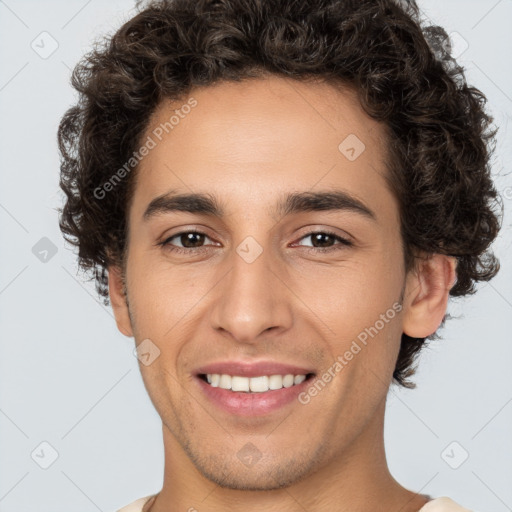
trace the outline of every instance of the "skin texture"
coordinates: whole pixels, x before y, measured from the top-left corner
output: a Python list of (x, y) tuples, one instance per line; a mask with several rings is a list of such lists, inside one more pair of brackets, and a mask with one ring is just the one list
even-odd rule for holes
[[(150, 506), (152, 512), (183, 510), (224, 511), (243, 506), (244, 511), (314, 511), (367, 512), (371, 510), (411, 512), (419, 510), (427, 498), (401, 487), (388, 470), (384, 447), (383, 428), (386, 399), (403, 332), (419, 338), (432, 334), (442, 322), (455, 273), (455, 259), (440, 254), (418, 260), (417, 270), (405, 274), (400, 234), (398, 205), (385, 180), (386, 137), (384, 127), (364, 113), (351, 89), (335, 89), (326, 83), (306, 83), (275, 77), (238, 83), (223, 83), (191, 92), (198, 105), (142, 160), (128, 213), (129, 235), (126, 262), (126, 302), (123, 292), (122, 272), (116, 267), (109, 268), (109, 290), (119, 331), (139, 342), (148, 338), (159, 347), (160, 355), (151, 365), (140, 367), (150, 397), (162, 419), (166, 469), (162, 491)], [(306, 406), (295, 401), (273, 413), (257, 418), (243, 418), (221, 412), (203, 395), (192, 373), (200, 366), (222, 360), (273, 360), (314, 368), (317, 377), (323, 374), (365, 329), (371, 326), (403, 297), (402, 308)], [(313, 211), (280, 216), (271, 210), (287, 192), (326, 191), (342, 189), (360, 200), (375, 213), (375, 220), (354, 211)], [(166, 212), (144, 220), (143, 213), (153, 199), (172, 190), (181, 193), (201, 192), (213, 194), (224, 209), (224, 218), (186, 212)], [(177, 233), (194, 229), (206, 234), (203, 251), (178, 254), (158, 244)], [(354, 243), (349, 247), (329, 238), (327, 244), (340, 250), (322, 253), (310, 232), (332, 231)], [(366, 144), (362, 155), (350, 162), (337, 147), (351, 133)], [(247, 263), (235, 250), (250, 235), (264, 251), (253, 263)], [(183, 103), (161, 102), (145, 135), (169, 118)], [(241, 463), (236, 454), (249, 442), (258, 448), (262, 458), (250, 468)], [(172, 244), (181, 246), (184, 238), (174, 237)]]

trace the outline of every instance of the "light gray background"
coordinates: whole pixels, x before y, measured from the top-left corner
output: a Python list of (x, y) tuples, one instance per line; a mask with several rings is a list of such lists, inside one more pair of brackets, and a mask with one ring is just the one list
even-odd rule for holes
[[(98, 302), (93, 286), (78, 277), (74, 255), (64, 244), (58, 227), (56, 209), (62, 202), (58, 186), (59, 161), (55, 136), (59, 119), (76, 98), (69, 84), (70, 70), (96, 38), (117, 28), (134, 13), (133, 1), (37, 1), (0, 0), (0, 166), (3, 180), (0, 189), (0, 326), (1, 330), (0, 387), (0, 512), (113, 511), (135, 499), (161, 489), (163, 462), (160, 421), (146, 394), (132, 350), (134, 341), (117, 333), (111, 310)], [(512, 65), (512, 0), (431, 0), (419, 2), (425, 14), (470, 45), (459, 59), (466, 68), (468, 81), (486, 93), (495, 122), (501, 127), (494, 165), (498, 187), (505, 196), (504, 230), (494, 247), (503, 265), (498, 278), (480, 287), (476, 296), (450, 303), (449, 311), (460, 318), (449, 321), (441, 332), (443, 339), (432, 343), (421, 357), (416, 390), (390, 390), (385, 434), (388, 459), (395, 478), (410, 489), (437, 496), (448, 495), (465, 506), (481, 512), (503, 512), (512, 510), (512, 275), (510, 206), (512, 202)], [(56, 246), (57, 253), (42, 263), (31, 250), (45, 236)], [(45, 30), (59, 43), (56, 52), (44, 59), (30, 47), (38, 45), (38, 52), (51, 50), (50, 36), (39, 36)], [(47, 441), (58, 453), (57, 460), (46, 470), (37, 465), (51, 462), (51, 450), (41, 442)]]

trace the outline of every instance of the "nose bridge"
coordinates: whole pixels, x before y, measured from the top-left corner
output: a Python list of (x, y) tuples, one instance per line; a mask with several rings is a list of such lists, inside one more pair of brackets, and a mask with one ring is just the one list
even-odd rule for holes
[(254, 342), (259, 334), (267, 329), (288, 326), (290, 319), (286, 298), (286, 291), (275, 275), (280, 264), (273, 261), (271, 249), (266, 249), (253, 237), (247, 236), (238, 246), (234, 247), (229, 259), (231, 270), (222, 281), (218, 294), (212, 318), (213, 326), (228, 331), (240, 342)]

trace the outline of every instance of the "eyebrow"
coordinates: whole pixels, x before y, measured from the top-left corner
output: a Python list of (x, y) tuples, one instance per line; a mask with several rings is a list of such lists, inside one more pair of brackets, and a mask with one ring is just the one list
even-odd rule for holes
[[(346, 191), (338, 190), (330, 190), (315, 192), (296, 192), (285, 195), (272, 210), (278, 216), (285, 216), (297, 213), (312, 211), (348, 211), (357, 213), (372, 220), (376, 221), (376, 214), (361, 201)], [(181, 194), (171, 191), (152, 200), (147, 207), (143, 215), (144, 220), (163, 214), (179, 211), (213, 216), (221, 218), (225, 217), (225, 211), (214, 195), (207, 193), (197, 193)]]

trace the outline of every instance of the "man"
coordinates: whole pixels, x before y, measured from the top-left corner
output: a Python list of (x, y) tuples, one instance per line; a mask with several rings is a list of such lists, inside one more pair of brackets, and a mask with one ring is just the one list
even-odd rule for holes
[(65, 114), (58, 132), (63, 159), (61, 185), (68, 197), (61, 216), (61, 230), (79, 249), (80, 264), (95, 275), (99, 292), (111, 301), (119, 331), (136, 340), (144, 384), (162, 420), (165, 457), (163, 489), (122, 509), (127, 512), (258, 510), (366, 512), (376, 510), (412, 512), (467, 511), (447, 497), (435, 498), (402, 487), (389, 472), (384, 448), (383, 429), (387, 393), (392, 383), (412, 388), (413, 362), (425, 342), (444, 321), (448, 298), (473, 292), (473, 283), (494, 277), (499, 265), (488, 248), (498, 232), (499, 221), (493, 209), (496, 196), (488, 168), (491, 118), (484, 112), (481, 92), (466, 86), (462, 71), (448, 55), (436, 56), (431, 48), (447, 34), (430, 29), (430, 47), (418, 22), (416, 6), (404, 7), (390, 0), (344, 1), (238, 0), (154, 2), (120, 28), (104, 48), (94, 50), (74, 72), (73, 84), (81, 94), (79, 103)]

